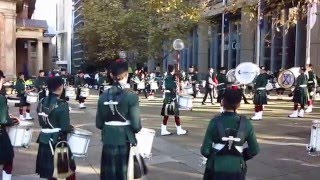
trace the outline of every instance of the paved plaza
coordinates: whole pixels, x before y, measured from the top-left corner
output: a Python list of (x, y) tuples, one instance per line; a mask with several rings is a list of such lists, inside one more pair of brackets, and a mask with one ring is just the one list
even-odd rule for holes
[[(265, 115), (263, 121), (253, 122), (261, 149), (260, 153), (252, 160), (248, 162), (248, 170), (247, 179), (298, 180), (306, 179), (311, 180), (320, 180), (320, 157), (309, 156), (305, 146), (309, 143), (310, 129), (312, 121), (319, 118), (320, 108), (315, 108), (313, 113), (307, 114), (305, 118), (301, 119), (290, 119), (286, 116), (291, 113), (292, 107), (292, 103), (288, 99), (280, 101), (270, 100), (265, 109)], [(211, 118), (217, 114), (219, 110), (219, 105), (210, 105), (202, 106), (200, 97), (195, 100), (193, 111), (181, 111), (182, 126), (190, 132), (188, 135), (182, 136), (175, 135), (163, 137), (159, 136), (160, 126), (162, 122), (162, 118), (160, 114), (162, 100), (160, 96), (154, 100), (147, 100), (140, 96), (141, 115), (143, 127), (154, 129), (157, 131), (152, 150), (153, 155), (151, 159), (146, 161), (149, 165), (149, 172), (148, 177), (152, 180), (201, 180), (205, 168), (199, 165), (201, 157), (200, 148), (206, 128)], [(77, 110), (77, 103), (74, 101), (69, 102), (74, 109), (71, 114), (72, 123), (75, 127), (87, 130), (93, 132), (87, 158), (77, 158), (77, 180), (99, 180), (100, 159), (102, 148), (101, 139), (99, 130), (95, 128), (95, 118), (97, 99), (96, 92), (92, 91), (92, 95), (87, 102), (88, 106), (86, 110)], [(35, 172), (35, 165), (38, 144), (35, 142), (39, 132), (39, 126), (36, 120), (32, 143), (29, 149), (21, 148), (16, 148), (15, 152), (13, 180), (32, 180), (39, 179)], [(238, 112), (251, 117), (253, 113), (253, 104), (247, 105), (243, 104)], [(170, 119), (168, 125), (170, 131), (175, 132), (174, 120)], [(9, 110), (14, 114), (17, 114), (17, 109), (13, 107)], [(35, 105), (33, 105), (33, 115), (35, 118)]]

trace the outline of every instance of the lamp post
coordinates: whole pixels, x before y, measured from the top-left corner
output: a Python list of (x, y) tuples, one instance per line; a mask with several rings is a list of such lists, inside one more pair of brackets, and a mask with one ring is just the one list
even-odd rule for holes
[(180, 67), (180, 51), (184, 49), (184, 44), (182, 40), (180, 39), (176, 39), (175, 41), (174, 39), (173, 46), (174, 50), (178, 51), (177, 52), (176, 61), (176, 78), (177, 82), (178, 92), (180, 91), (179, 77)]
[(120, 51), (119, 54), (119, 58), (124, 59), (125, 60), (127, 56), (125, 51)]

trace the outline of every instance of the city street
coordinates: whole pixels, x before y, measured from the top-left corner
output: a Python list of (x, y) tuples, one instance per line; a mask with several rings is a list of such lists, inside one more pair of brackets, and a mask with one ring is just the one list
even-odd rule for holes
[[(287, 97), (286, 100), (279, 101), (271, 100), (265, 109), (265, 115), (263, 121), (253, 122), (261, 149), (260, 153), (252, 160), (248, 162), (248, 170), (247, 179), (298, 180), (306, 179), (311, 180), (318, 180), (320, 176), (320, 157), (309, 156), (305, 146), (309, 143), (310, 131), (312, 120), (319, 118), (320, 112), (320, 108), (315, 108), (313, 113), (307, 114), (305, 118), (301, 119), (291, 119), (287, 118), (292, 109), (292, 104)], [(154, 100), (147, 100), (140, 95), (141, 116), (143, 127), (153, 129), (157, 132), (153, 145), (152, 151), (153, 155), (151, 159), (145, 161), (148, 163), (149, 171), (148, 178), (154, 180), (182, 180), (186, 179), (195, 180), (201, 180), (205, 168), (200, 166), (200, 162), (201, 158), (200, 149), (205, 131), (210, 119), (218, 113), (219, 109), (219, 105), (210, 105), (202, 106), (200, 97), (195, 100), (193, 111), (181, 111), (182, 127), (189, 130), (189, 134), (184, 136), (173, 135), (164, 137), (159, 136), (159, 132), (162, 119), (160, 115), (162, 100), (161, 96)], [(92, 94), (88, 100), (86, 110), (78, 110), (76, 101), (70, 103), (73, 108), (71, 115), (72, 124), (76, 127), (93, 132), (88, 153), (88, 157), (84, 159), (80, 158), (76, 158), (77, 168), (77, 179), (82, 180), (99, 180), (100, 159), (102, 147), (100, 140), (100, 131), (95, 128), (95, 118), (97, 99), (97, 92), (91, 91)], [(36, 118), (32, 142), (29, 149), (21, 148), (15, 148), (15, 152), (13, 180), (30, 180), (39, 179), (35, 172), (35, 166), (37, 150), (37, 145), (36, 140), (39, 130), (39, 126)], [(253, 104), (242, 104), (239, 113), (247, 115), (249, 119), (253, 114)], [(174, 120), (170, 119), (168, 124), (170, 132), (175, 132)], [(12, 106), (9, 111), (16, 115), (18, 110)], [(35, 110), (35, 105), (33, 105), (33, 116), (36, 117)]]

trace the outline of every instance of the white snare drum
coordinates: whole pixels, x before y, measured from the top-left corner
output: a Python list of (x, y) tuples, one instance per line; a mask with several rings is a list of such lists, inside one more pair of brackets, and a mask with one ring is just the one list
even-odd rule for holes
[(86, 97), (85, 98), (89, 96), (89, 88), (81, 88), (80, 92), (80, 96), (82, 97)]
[(76, 96), (75, 89), (76, 88), (71, 87), (67, 87), (66, 90), (66, 97), (75, 97)]
[(8, 133), (12, 146), (17, 147), (27, 147), (30, 145), (32, 137), (33, 127), (32, 129), (33, 124), (32, 122), (22, 121), (20, 121), (20, 124), (9, 128)]
[(192, 96), (184, 95), (180, 95), (179, 98), (179, 104), (180, 108), (185, 109), (191, 110), (193, 107), (193, 98)]
[(307, 148), (310, 152), (320, 152), (320, 121), (316, 120), (315, 119), (312, 123), (311, 129), (310, 142)]
[(91, 132), (85, 130), (79, 129), (75, 129), (74, 132), (72, 132), (68, 140), (68, 143), (72, 153), (73, 153), (73, 156), (78, 157), (86, 157), (87, 155), (88, 147), (90, 142), (90, 138), (92, 134)]
[(105, 91), (111, 88), (113, 86), (104, 86), (104, 91)]
[(271, 82), (267, 82), (269, 83), (266, 85), (266, 90), (269, 91), (273, 89), (273, 86)]
[(138, 143), (137, 144), (138, 147), (141, 155), (144, 158), (149, 158), (151, 157), (151, 153), (153, 141), (155, 134), (155, 130), (144, 128), (142, 128), (140, 132), (136, 134), (136, 138)]
[(34, 103), (38, 102), (39, 95), (37, 94), (39, 93), (35, 93), (31, 92), (27, 94), (26, 102), (27, 101), (29, 103)]
[(16, 97), (7, 97), (7, 102), (10, 103), (15, 104), (16, 103), (20, 103), (20, 99)]
[(158, 87), (158, 83), (156, 82), (152, 82), (150, 86), (151, 90), (156, 90), (160, 87)]
[(184, 88), (185, 94), (194, 94), (193, 87), (192, 86), (188, 86)]
[(137, 89), (142, 90), (140, 89), (145, 89), (145, 83), (143, 82), (139, 82), (137, 85)]

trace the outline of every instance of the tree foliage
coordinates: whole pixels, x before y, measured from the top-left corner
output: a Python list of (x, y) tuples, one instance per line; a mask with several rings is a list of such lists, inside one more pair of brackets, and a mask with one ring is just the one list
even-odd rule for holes
[(176, 38), (181, 38), (185, 40), (191, 29), (201, 19), (202, 5), (196, 0), (191, 0), (187, 1), (181, 0), (85, 0), (83, 7), (84, 26), (79, 32), (85, 47), (87, 60), (105, 60), (117, 58), (119, 50), (125, 50), (135, 58), (141, 60), (145, 60), (149, 58), (161, 59), (163, 50), (170, 49), (172, 41)]

